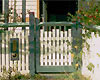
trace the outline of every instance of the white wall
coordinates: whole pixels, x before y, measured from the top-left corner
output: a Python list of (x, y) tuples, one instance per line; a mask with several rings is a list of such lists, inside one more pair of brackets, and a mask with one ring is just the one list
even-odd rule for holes
[[(91, 78), (91, 80), (100, 80), (100, 58), (97, 54), (97, 53), (100, 54), (100, 37), (97, 33), (97, 37), (94, 36), (94, 32), (92, 32), (91, 36), (93, 37), (90, 39), (85, 40), (89, 43), (90, 47), (89, 53), (86, 47), (84, 48), (85, 56), (83, 53), (83, 63), (82, 70), (82, 74), (88, 77), (90, 76)], [(93, 71), (89, 71), (87, 68), (87, 67), (89, 64), (90, 63), (92, 63), (95, 67), (91, 70)], [(85, 44), (85, 43), (84, 42), (84, 44)]]

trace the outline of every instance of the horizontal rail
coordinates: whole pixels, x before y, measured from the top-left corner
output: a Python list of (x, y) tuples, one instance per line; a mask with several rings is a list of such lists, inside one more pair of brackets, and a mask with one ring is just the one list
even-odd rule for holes
[(38, 26), (70, 26), (74, 24), (75, 23), (69, 22), (40, 22)]
[[(67, 22), (40, 22), (38, 26), (71, 26), (75, 24), (77, 23)], [(96, 25), (91, 25), (93, 26), (85, 26), (85, 27), (89, 29), (93, 29), (99, 31), (100, 31), (100, 26)], [(84, 29), (84, 26), (81, 27), (82, 28), (83, 27)]]
[(89, 29), (93, 29), (99, 31), (100, 31), (100, 26), (96, 25), (92, 26), (87, 26), (85, 27)]
[(24, 27), (29, 26), (29, 23), (3, 23), (5, 24), (0, 24), (0, 27), (5, 27), (3, 28), (10, 27)]

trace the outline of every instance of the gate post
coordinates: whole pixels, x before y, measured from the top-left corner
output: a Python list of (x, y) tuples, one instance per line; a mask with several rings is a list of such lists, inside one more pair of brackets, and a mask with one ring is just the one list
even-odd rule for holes
[(29, 40), (29, 52), (30, 50), (29, 59), (29, 66), (30, 74), (33, 75), (35, 74), (35, 52), (34, 39), (34, 20), (35, 22), (34, 12), (30, 12), (29, 15), (29, 27), (30, 31)]
[(4, 18), (5, 18), (4, 22), (7, 23), (8, 23), (9, 11), (9, 0), (4, 0)]
[(22, 0), (22, 22), (26, 22), (26, 0)]

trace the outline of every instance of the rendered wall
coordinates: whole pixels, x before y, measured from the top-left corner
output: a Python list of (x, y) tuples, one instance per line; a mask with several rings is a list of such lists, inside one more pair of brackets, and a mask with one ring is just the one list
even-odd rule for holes
[[(91, 38), (86, 40), (89, 45), (90, 45), (90, 49), (88, 52), (86, 45), (86, 43), (84, 43), (85, 47), (83, 49), (85, 53), (85, 55), (84, 53), (82, 58), (84, 59), (82, 59), (83, 63), (82, 70), (82, 74), (88, 77), (90, 76), (91, 80), (100, 80), (100, 55), (99, 57), (100, 53), (100, 37), (98, 33), (96, 38), (95, 34), (94, 36), (94, 32), (91, 33)], [(90, 72), (90, 69), (89, 71), (87, 67), (91, 62), (94, 66), (95, 67), (91, 66), (92, 70)]]

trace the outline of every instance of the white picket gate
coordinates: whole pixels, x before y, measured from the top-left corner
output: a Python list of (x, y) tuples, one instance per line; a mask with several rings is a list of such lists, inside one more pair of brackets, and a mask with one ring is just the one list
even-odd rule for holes
[(72, 40), (71, 29), (68, 29), (68, 31), (61, 31), (58, 29), (54, 29), (51, 31), (44, 31), (44, 29), (40, 29), (40, 65), (43, 66), (71, 66), (73, 61), (73, 57), (72, 59), (70, 50), (72, 49), (72, 45), (68, 45), (67, 42), (69, 41), (71, 44)]

